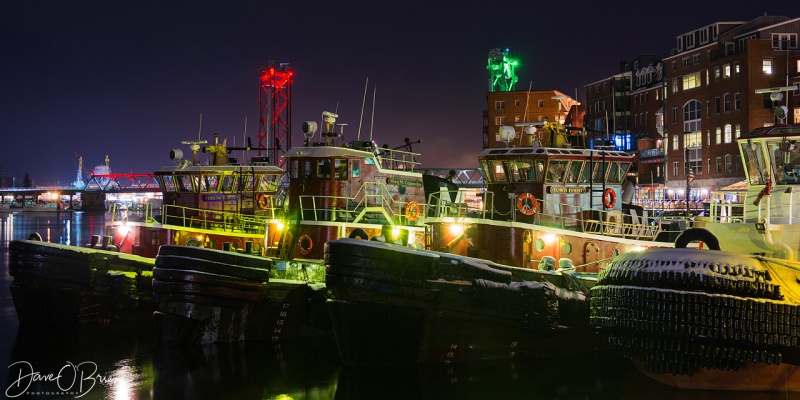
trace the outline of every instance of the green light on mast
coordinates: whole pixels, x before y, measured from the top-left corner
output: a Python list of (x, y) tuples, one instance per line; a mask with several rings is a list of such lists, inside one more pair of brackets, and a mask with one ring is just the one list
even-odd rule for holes
[(491, 92), (500, 91), (513, 91), (518, 79), (515, 70), (518, 61), (509, 57), (509, 49), (504, 50), (497, 48), (489, 50), (487, 69), (489, 72), (489, 89)]

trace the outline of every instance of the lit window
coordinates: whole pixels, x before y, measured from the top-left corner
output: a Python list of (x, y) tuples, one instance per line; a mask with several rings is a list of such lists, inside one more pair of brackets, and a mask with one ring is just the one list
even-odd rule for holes
[(767, 74), (772, 74), (773, 72), (773, 60), (771, 59), (763, 59), (762, 62), (762, 71)]
[(720, 127), (717, 127), (715, 133), (716, 131), (716, 139), (715, 144), (720, 144), (722, 139), (722, 131)]
[(727, 143), (731, 143), (732, 141), (732, 128), (731, 124), (726, 124), (724, 127), (724, 142)]
[(729, 64), (725, 64), (723, 67), (723, 77), (726, 78), (727, 78), (731, 77), (731, 65)]
[(696, 73), (690, 74), (683, 76), (683, 89), (685, 90), (694, 88), (699, 87), (701, 82), (700, 73), (698, 72)]

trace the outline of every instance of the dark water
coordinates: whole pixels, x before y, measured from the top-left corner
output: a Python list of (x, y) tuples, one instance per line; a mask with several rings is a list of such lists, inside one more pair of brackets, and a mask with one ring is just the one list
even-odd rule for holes
[[(0, 213), (0, 255), (3, 265), (0, 289), (0, 353), (0, 382), (5, 396), (11, 398), (156, 399), (643, 399), (798, 399), (797, 394), (729, 393), (674, 390), (643, 377), (622, 360), (605, 356), (566, 357), (558, 360), (533, 360), (475, 363), (449, 366), (437, 365), (395, 370), (364, 370), (344, 368), (339, 364), (332, 337), (276, 344), (266, 343), (180, 347), (160, 345), (150, 325), (84, 329), (76, 332), (65, 329), (24, 330), (19, 328), (8, 287), (12, 280), (8, 273), (8, 241), (26, 238), (32, 232), (39, 232), (45, 241), (76, 245), (87, 244), (92, 234), (103, 234), (103, 216), (77, 212), (73, 214), (37, 213)], [(51, 380), (20, 380), (20, 371), (38, 372), (40, 377), (51, 374)], [(91, 378), (73, 379), (75, 371), (82, 371)]]

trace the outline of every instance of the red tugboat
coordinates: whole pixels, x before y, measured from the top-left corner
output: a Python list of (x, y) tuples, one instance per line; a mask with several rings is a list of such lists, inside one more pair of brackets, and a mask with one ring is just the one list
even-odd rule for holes
[(578, 272), (599, 272), (614, 255), (645, 248), (670, 246), (682, 229), (676, 224), (671, 226), (640, 207), (630, 205), (634, 187), (627, 175), (635, 156), (608, 146), (589, 149), (576, 146), (575, 136), (569, 136), (565, 127), (557, 123), (543, 123), (532, 137), (540, 137), (530, 147), (492, 148), (484, 150), (478, 157), (486, 184), (486, 191), (480, 194), (482, 202), (472, 203), (465, 202), (463, 191), (445, 189), (429, 198), (430, 211), (426, 221), (432, 229), (431, 250), (485, 259), (519, 268), (534, 268), (543, 257), (550, 257), (575, 267)]

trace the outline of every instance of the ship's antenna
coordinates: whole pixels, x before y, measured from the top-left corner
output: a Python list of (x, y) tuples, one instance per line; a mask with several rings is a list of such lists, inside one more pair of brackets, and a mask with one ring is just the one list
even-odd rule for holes
[(202, 126), (202, 113), (200, 113), (199, 129), (198, 132), (198, 141), (200, 141)]
[(247, 150), (248, 152), (249, 148), (247, 145), (247, 135), (246, 130), (247, 120), (247, 116), (245, 116), (244, 126), (243, 139), (243, 145), (244, 149), (242, 154), (243, 158), (242, 162), (246, 162), (247, 160)]
[[(525, 111), (523, 115), (523, 123), (527, 122), (526, 120), (529, 102), (530, 96), (530, 92), (532, 88), (532, 81), (530, 81), (529, 84), (529, 88), (527, 92), (526, 98), (526, 102)], [(524, 131), (524, 127), (520, 133), (520, 140), (519, 145), (522, 146), (522, 139)]]
[(376, 85), (374, 88), (373, 98), (372, 113), (372, 114), (370, 130), (370, 141), (372, 141), (373, 134), (372, 129), (373, 131), (374, 119), (375, 102), (376, 90)]
[(363, 97), (362, 101), (361, 116), (359, 122), (359, 127), (358, 132), (357, 139), (360, 140), (360, 133), (362, 124), (364, 107), (365, 105), (366, 94), (368, 85), (368, 76), (365, 83), (365, 88)]

